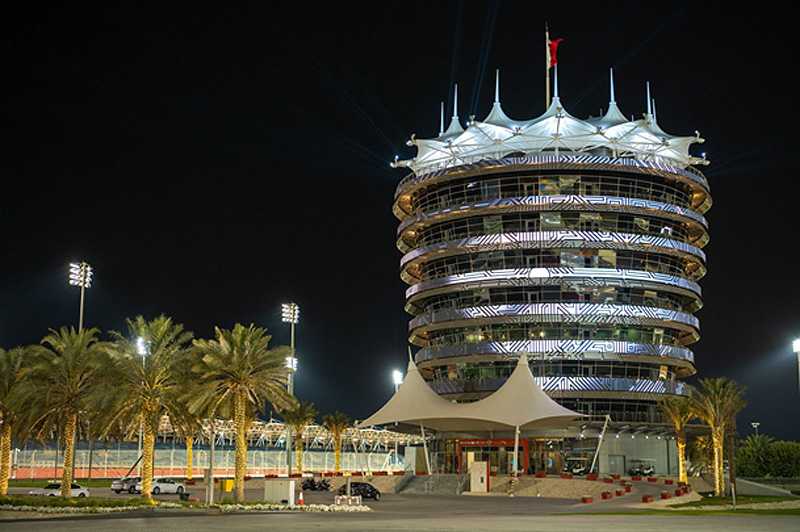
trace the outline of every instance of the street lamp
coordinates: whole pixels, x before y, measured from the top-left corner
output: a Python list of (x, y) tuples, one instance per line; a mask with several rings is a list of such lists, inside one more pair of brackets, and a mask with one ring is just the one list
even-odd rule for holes
[[(142, 361), (143, 375), (146, 368), (146, 357), (149, 353), (147, 342), (142, 336), (138, 336), (136, 342), (136, 350), (138, 355), (142, 357)], [(143, 438), (143, 423), (140, 422), (138, 445), (138, 462), (139, 460), (138, 475), (141, 477)]]
[(798, 338), (793, 341), (792, 345), (793, 351), (797, 356), (798, 366), (798, 388), (800, 391), (800, 338)]
[(399, 387), (403, 382), (403, 376), (402, 372), (398, 370), (394, 370), (392, 374), (394, 386), (395, 388), (395, 392), (396, 394), (399, 388)]
[(756, 436), (758, 436), (759, 432), (758, 431), (760, 424), (760, 422), (751, 422), (751, 425), (752, 427), (755, 431)]
[(91, 286), (93, 270), (89, 264), (85, 262), (81, 262), (79, 263), (70, 263), (69, 282), (70, 285), (80, 287), (80, 299), (79, 322), (78, 330), (81, 331), (83, 327), (84, 304), (85, 298), (85, 290)]
[[(398, 391), (399, 387), (403, 382), (403, 375), (401, 371), (397, 370), (393, 370), (392, 375), (395, 391), (395, 395)], [(395, 433), (395, 460), (399, 463), (398, 449), (398, 445), (397, 436)], [(399, 425), (395, 421), (395, 426)]]
[[(290, 344), (291, 354), (285, 360), (285, 365), (288, 370), (287, 385), (287, 390), (290, 395), (294, 396), (294, 383), (293, 374), (297, 371), (298, 363), (296, 356), (295, 341), (295, 328), (299, 321), (299, 316), (300, 310), (296, 303), (290, 302), (281, 305), (282, 322), (290, 324), (291, 337)], [(287, 472), (291, 475), (292, 463), (292, 439), (291, 430), (287, 429), (286, 447), (287, 465)]]

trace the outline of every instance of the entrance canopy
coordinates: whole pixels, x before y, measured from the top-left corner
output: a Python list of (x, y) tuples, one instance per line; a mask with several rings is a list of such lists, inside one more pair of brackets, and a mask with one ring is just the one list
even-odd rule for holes
[(407, 375), (398, 390), (382, 408), (358, 425), (359, 428), (392, 423), (404, 423), (423, 426), (437, 431), (458, 432), (504, 430), (517, 427), (521, 430), (539, 428), (564, 428), (577, 419), (585, 416), (563, 407), (550, 398), (534, 381), (525, 355), (521, 355), (512, 374), (498, 390), (485, 398), (471, 403), (455, 403), (441, 397), (426, 384), (413, 360), (409, 360)]

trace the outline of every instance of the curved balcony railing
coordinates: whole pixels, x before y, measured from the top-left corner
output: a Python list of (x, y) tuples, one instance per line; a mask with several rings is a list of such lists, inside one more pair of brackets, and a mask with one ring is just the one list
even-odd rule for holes
[(701, 296), (702, 292), (700, 287), (696, 282), (680, 277), (664, 274), (634, 270), (591, 268), (561, 268), (528, 268), (488, 270), (458, 274), (420, 282), (409, 287), (406, 291), (406, 298), (409, 299), (426, 291), (447, 287), (480, 286), (495, 281), (494, 286), (504, 286), (555, 285), (565, 283), (581, 282), (593, 287), (610, 286), (619, 286), (643, 288), (664, 287), (687, 290)]
[(412, 173), (403, 178), (398, 185), (396, 195), (409, 192), (410, 188), (433, 182), (449, 174), (464, 175), (483, 173), (488, 169), (502, 167), (530, 166), (533, 170), (562, 170), (576, 169), (585, 171), (589, 169), (608, 171), (632, 171), (672, 178), (679, 175), (708, 192), (709, 186), (706, 178), (700, 171), (691, 167), (681, 168), (656, 160), (641, 160), (633, 158), (612, 157), (593, 154), (578, 154), (562, 153), (556, 156), (551, 154), (527, 155), (520, 157), (505, 157), (501, 159), (491, 159), (479, 158), (472, 162), (464, 161), (464, 165), (457, 167), (446, 167), (419, 175)]
[(416, 211), (414, 215), (404, 218), (398, 229), (399, 235), (412, 225), (436, 223), (455, 218), (480, 214), (484, 211), (492, 214), (496, 213), (520, 211), (533, 212), (542, 212), (566, 210), (574, 211), (595, 212), (601, 211), (639, 214), (670, 219), (682, 222), (687, 220), (695, 222), (704, 228), (708, 227), (707, 221), (703, 215), (694, 210), (663, 202), (615, 196), (595, 196), (563, 195), (543, 196), (530, 195), (510, 198), (497, 198), (459, 204), (441, 208), (437, 207), (426, 211)]
[(430, 254), (438, 259), (449, 254), (460, 254), (490, 251), (543, 249), (588, 249), (622, 251), (635, 251), (643, 253), (660, 253), (684, 259), (689, 258), (703, 264), (707, 257), (700, 248), (668, 237), (622, 233), (612, 233), (569, 230), (559, 231), (505, 233), (483, 235), (445, 242), (417, 248), (405, 254), (401, 260), (401, 268), (405, 268), (409, 263), (427, 259)]
[(533, 290), (529, 288), (509, 287), (501, 289), (494, 289), (483, 293), (479, 290), (470, 290), (438, 295), (419, 301), (407, 310), (414, 315), (439, 311), (452, 311), (464, 308), (487, 306), (531, 304), (545, 303), (560, 304), (629, 305), (689, 313), (697, 310), (695, 305), (696, 299), (682, 297), (666, 292), (648, 293), (641, 289), (622, 292), (616, 289), (601, 291), (587, 291), (573, 288), (554, 291)]
[(699, 330), (699, 320), (691, 314), (677, 311), (644, 306), (582, 303), (538, 303), (532, 304), (488, 305), (465, 308), (441, 310), (423, 313), (410, 321), (409, 330), (413, 331), (420, 328), (435, 326), (440, 327), (452, 322), (471, 320), (487, 320), (502, 321), (507, 318), (512, 318), (516, 321), (594, 324), (628, 324), (661, 326), (665, 325), (696, 332)]
[(633, 357), (651, 357), (663, 360), (663, 364), (694, 363), (694, 353), (686, 347), (660, 344), (651, 344), (609, 340), (577, 340), (555, 339), (544, 340), (491, 341), (421, 348), (415, 355), (415, 360), (419, 364), (432, 360), (447, 359), (480, 355), (489, 355), (513, 357), (521, 353), (530, 354), (531, 360), (538, 359), (607, 359)]
[[(477, 237), (484, 237), (499, 234), (534, 234), (544, 232), (589, 232), (593, 234), (629, 234), (637, 236), (665, 237), (691, 245), (690, 235), (683, 224), (674, 221), (648, 217), (644, 217), (628, 220), (618, 220), (618, 213), (601, 213), (612, 219), (590, 220), (581, 220), (579, 212), (558, 211), (554, 213), (515, 213), (502, 215), (502, 219), (494, 219), (487, 216), (474, 216), (467, 218), (461, 218), (433, 225), (422, 230), (414, 242), (414, 247), (429, 246), (445, 242)], [(544, 217), (557, 213), (558, 217), (542, 220), (540, 216)]]
[(584, 196), (615, 196), (663, 202), (685, 208), (691, 208), (690, 194), (684, 189), (666, 184), (658, 184), (642, 179), (626, 177), (589, 177), (590, 181), (581, 183), (572, 181), (567, 185), (558, 185), (559, 176), (551, 177), (511, 176), (503, 177), (481, 176), (473, 181), (465, 180), (432, 188), (412, 200), (412, 211), (425, 211), (450, 207), (454, 205), (484, 200), (508, 198), (532, 195), (539, 196), (571, 195)]
[[(597, 377), (577, 377), (555, 376), (553, 377), (534, 377), (535, 382), (546, 392), (618, 392), (638, 394), (659, 395), (669, 394), (678, 395), (689, 394), (684, 382), (677, 381)], [(506, 378), (487, 378), (474, 380), (456, 379), (438, 379), (429, 382), (430, 387), (439, 394), (448, 395), (494, 392), (505, 382)]]

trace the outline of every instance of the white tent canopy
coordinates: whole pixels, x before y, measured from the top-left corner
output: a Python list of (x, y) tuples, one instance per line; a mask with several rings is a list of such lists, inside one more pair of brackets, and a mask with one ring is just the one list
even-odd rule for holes
[(534, 381), (525, 355), (521, 355), (517, 365), (511, 375), (499, 389), (484, 399), (470, 403), (455, 403), (441, 397), (427, 385), (413, 361), (409, 361), (406, 378), (392, 398), (378, 411), (358, 425), (359, 428), (392, 423), (404, 423), (422, 426), (438, 431), (456, 431), (460, 432), (542, 428), (563, 428), (584, 415), (563, 407), (550, 398)]

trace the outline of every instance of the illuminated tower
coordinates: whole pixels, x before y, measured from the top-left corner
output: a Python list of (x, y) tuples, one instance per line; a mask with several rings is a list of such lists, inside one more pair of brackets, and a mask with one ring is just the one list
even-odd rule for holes
[(518, 354), (526, 353), (539, 385), (565, 407), (600, 418), (609, 413), (618, 430), (662, 424), (656, 401), (665, 394), (686, 394), (682, 379), (696, 373), (691, 345), (699, 339), (699, 323), (694, 314), (702, 305), (699, 281), (706, 273), (704, 247), (709, 239), (705, 212), (712, 206), (708, 183), (695, 166), (707, 164), (706, 158), (690, 155), (691, 144), (704, 142), (700, 135), (676, 137), (661, 130), (648, 86), (644, 117), (634, 121), (626, 119), (615, 102), (612, 73), (609, 108), (602, 117), (581, 119), (569, 115), (560, 101), (556, 77), (553, 101), (544, 114), (531, 120), (512, 120), (501, 110), (498, 80), (493, 107), (484, 121), (472, 120), (463, 127), (455, 110), (447, 130), (442, 119), (438, 137), (408, 141), (417, 151), (415, 158), (392, 163), (412, 171), (398, 184), (393, 210), (400, 221), (397, 244), (402, 253), (401, 278), (407, 283), (406, 310), (413, 316), (409, 325), (409, 341), (419, 348), (414, 357), (425, 378), (439, 394), (462, 401), (475, 400), (494, 391), (512, 371)]

